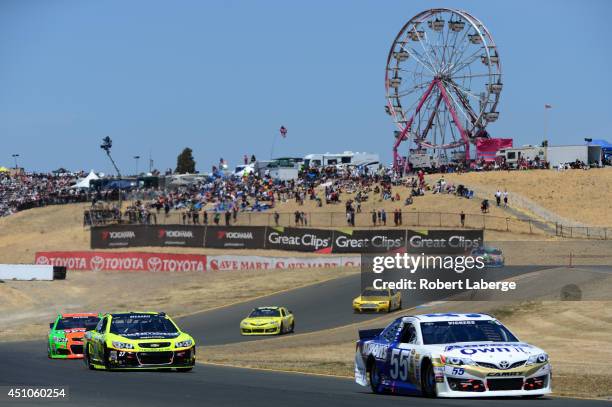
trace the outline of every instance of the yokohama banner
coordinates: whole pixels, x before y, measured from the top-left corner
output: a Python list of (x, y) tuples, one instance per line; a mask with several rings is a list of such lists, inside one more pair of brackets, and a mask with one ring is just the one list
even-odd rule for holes
[(223, 248), (246, 249), (264, 249), (265, 227), (259, 227), (238, 226), (224, 227), (210, 226), (206, 228), (204, 247), (211, 248)]
[(204, 227), (200, 226), (172, 225), (111, 225), (113, 226), (95, 227), (91, 228), (91, 249), (102, 248), (145, 247), (150, 246), (154, 247), (163, 246), (188, 247), (203, 247), (204, 243)]
[(144, 271), (159, 272), (206, 271), (207, 257), (203, 255), (158, 253), (134, 252), (67, 251), (65, 252), (36, 252), (35, 264), (48, 264), (56, 266), (64, 266), (69, 270), (114, 271)]

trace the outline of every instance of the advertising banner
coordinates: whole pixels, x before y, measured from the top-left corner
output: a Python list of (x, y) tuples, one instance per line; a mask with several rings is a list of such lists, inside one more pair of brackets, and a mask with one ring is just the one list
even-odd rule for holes
[(287, 269), (297, 269), (323, 267), (329, 268), (336, 267), (359, 267), (361, 263), (361, 256), (328, 256), (306, 257), (279, 257), (236, 255), (214, 255), (206, 256), (202, 255), (182, 254), (135, 252), (121, 252), (117, 253), (96, 251), (54, 251), (52, 252), (37, 252), (35, 259), (36, 265), (62, 266), (71, 271), (142, 271), (157, 272), (190, 271), (225, 271), (248, 270)]
[(352, 229), (348, 228), (328, 229), (252, 226), (230, 226), (166, 225), (112, 225), (91, 228), (91, 247), (95, 249), (105, 249), (139, 247), (199, 247), (225, 249), (259, 249), (327, 253), (381, 253), (403, 251), (414, 253), (437, 253), (458, 254), (468, 252), (483, 244), (483, 230), (423, 230), (389, 229)]
[(205, 235), (204, 247), (211, 248), (251, 249), (264, 249), (265, 227), (233, 226), (227, 227), (208, 226)]
[(69, 270), (108, 271), (140, 271), (161, 272), (206, 271), (207, 258), (205, 255), (160, 253), (134, 252), (78, 251), (54, 251), (52, 252), (37, 252), (35, 259), (36, 264), (64, 266)]
[(407, 245), (406, 249), (408, 253), (443, 254), (458, 254), (469, 253), (474, 249), (483, 245), (484, 234), (482, 230), (407, 230)]
[(154, 247), (203, 247), (204, 243), (204, 235), (205, 227), (201, 226), (177, 225), (111, 225), (113, 226), (95, 227), (91, 227), (91, 248), (116, 248), (149, 246)]
[(163, 225), (161, 226), (155, 226), (151, 234), (155, 234), (151, 238), (154, 242), (153, 246), (174, 247), (203, 247), (204, 245), (205, 226), (189, 225)]
[(324, 267), (328, 268), (339, 267), (360, 267), (361, 258), (358, 256), (328, 256), (324, 257), (320, 256), (316, 257), (276, 257), (258, 256), (208, 255), (208, 269), (213, 270), (226, 271), (231, 270), (294, 269)]
[(347, 228), (345, 229), (335, 229), (333, 232), (333, 244), (332, 253), (381, 253), (404, 250), (406, 245), (406, 231), (403, 229), (382, 229), (360, 230)]
[(333, 230), (317, 229), (305, 229), (295, 228), (273, 227), (268, 227), (266, 231), (265, 244), (265, 249), (283, 250), (307, 252), (332, 253), (333, 235)]
[(105, 249), (112, 248), (139, 247), (152, 245), (150, 237), (153, 226), (139, 225), (111, 225), (100, 227), (91, 227), (90, 234), (91, 238), (90, 243), (92, 249), (99, 248)]

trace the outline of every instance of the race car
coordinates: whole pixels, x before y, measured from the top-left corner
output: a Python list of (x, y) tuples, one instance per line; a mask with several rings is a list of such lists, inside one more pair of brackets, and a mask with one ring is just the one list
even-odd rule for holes
[(295, 319), (292, 312), (284, 307), (273, 306), (271, 307), (262, 307), (254, 308), (247, 317), (240, 322), (240, 331), (241, 335), (279, 335), (285, 333), (290, 333), (294, 332), (295, 326)]
[(84, 341), (84, 357), (85, 365), (90, 369), (102, 369), (106, 370), (125, 369), (175, 369), (181, 372), (188, 372), (194, 367), (196, 349), (194, 339), (186, 333), (182, 332), (172, 320), (164, 312), (124, 312), (120, 313), (104, 314), (94, 330), (85, 332)]
[(503, 267), (505, 263), (505, 258), (504, 258), (502, 250), (495, 247), (488, 246), (476, 248), (471, 252), (471, 256), (476, 257), (478, 256), (483, 258), (483, 260), (485, 267), (492, 268), (496, 268)]
[(74, 359), (83, 357), (83, 345), (82, 340), (86, 330), (94, 328), (100, 319), (98, 314), (94, 313), (67, 313), (65, 314), (59, 314), (54, 321), (49, 324), (50, 330), (48, 334), (48, 357), (54, 359)]
[(352, 307), (355, 312), (390, 312), (394, 310), (398, 310), (402, 308), (401, 294), (399, 291), (387, 289), (376, 289), (372, 287), (367, 287), (361, 294), (353, 300)]
[(357, 383), (363, 386), (370, 386), (374, 393), (420, 394), (430, 397), (470, 397), (517, 396), (538, 397), (551, 392), (551, 367), (548, 356), (543, 350), (521, 341), (497, 320), (487, 314), (466, 314), (442, 313), (399, 317), (383, 329), (363, 330), (359, 331), (360, 339), (356, 344), (355, 367), (355, 378)]

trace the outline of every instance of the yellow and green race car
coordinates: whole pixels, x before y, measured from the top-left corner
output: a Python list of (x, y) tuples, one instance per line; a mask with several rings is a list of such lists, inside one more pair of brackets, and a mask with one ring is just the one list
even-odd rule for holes
[(173, 321), (165, 313), (151, 312), (126, 312), (120, 313), (104, 314), (95, 329), (86, 332), (83, 341), (85, 365), (90, 369), (103, 369), (107, 370), (122, 369), (174, 369), (183, 373), (193, 369), (195, 362), (195, 341), (191, 336), (181, 331)]
[(401, 309), (402, 305), (401, 294), (399, 291), (387, 289), (376, 289), (372, 287), (367, 287), (361, 294), (353, 300), (352, 307), (355, 312), (389, 312)]
[(240, 329), (241, 335), (281, 335), (279, 334), (294, 332), (295, 326), (295, 320), (293, 312), (284, 307), (259, 307), (252, 310), (247, 318), (243, 319), (240, 324)]

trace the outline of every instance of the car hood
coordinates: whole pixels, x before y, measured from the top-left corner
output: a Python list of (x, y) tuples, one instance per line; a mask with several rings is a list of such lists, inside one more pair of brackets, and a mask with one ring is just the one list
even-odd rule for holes
[(84, 337), (86, 330), (85, 328), (78, 328), (74, 329), (70, 329), (64, 330), (64, 333), (66, 337), (75, 340), (73, 339), (77, 339), (79, 340)]
[(369, 296), (363, 297), (365, 296), (360, 296), (356, 298), (356, 301), (363, 302), (376, 302), (389, 301), (390, 299), (389, 297), (379, 296)]
[(153, 332), (137, 332), (139, 333), (121, 334), (115, 334), (116, 336), (131, 340), (154, 339), (176, 339), (180, 337), (182, 333), (175, 333)]
[(243, 320), (243, 321), (255, 326), (261, 326), (279, 322), (280, 318), (247, 318)]
[(543, 350), (532, 345), (522, 342), (469, 342), (467, 343), (461, 343), (442, 345), (435, 345), (439, 352), (447, 357), (469, 358), (476, 362), (480, 362), (497, 364), (503, 361), (509, 362), (511, 364), (519, 361), (526, 360), (531, 356), (540, 354), (545, 352)]

